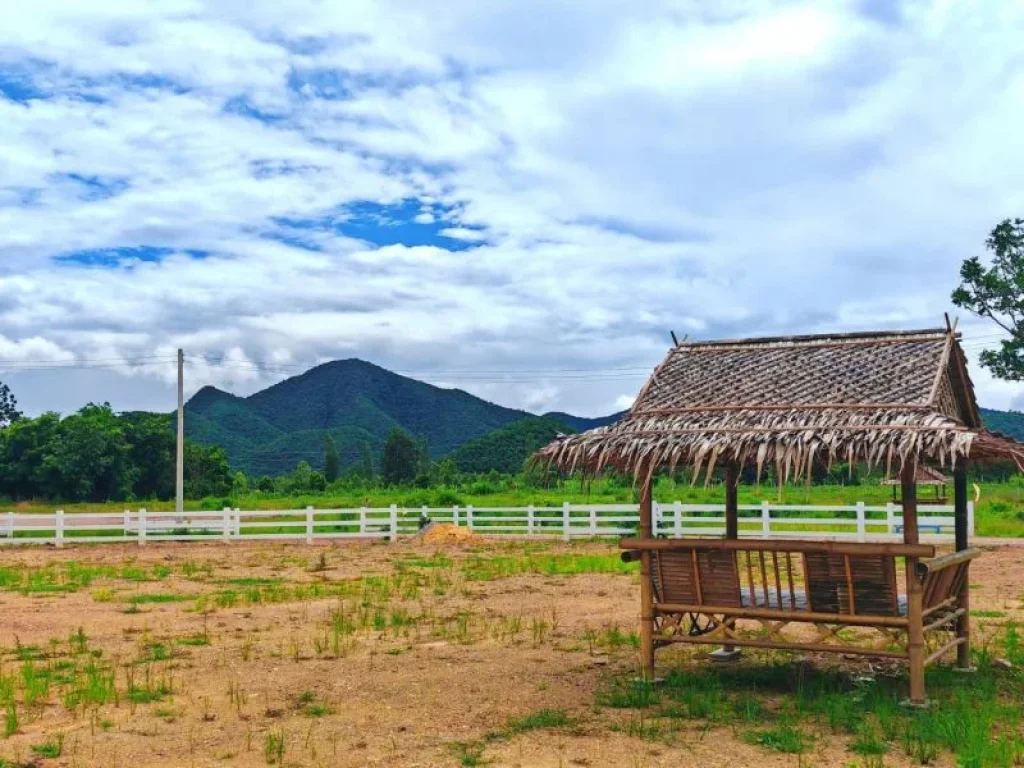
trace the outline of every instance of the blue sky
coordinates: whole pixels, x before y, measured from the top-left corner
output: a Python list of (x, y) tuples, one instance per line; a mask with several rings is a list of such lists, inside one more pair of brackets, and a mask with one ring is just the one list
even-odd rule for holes
[[(981, 252), (986, 233), (1003, 217), (1024, 215), (1024, 139), (1015, 127), (1024, 123), (1024, 9), (1004, 2), (727, 2), (714, 4), (508, 1), (289, 3), (112, 0), (83, 4), (43, 0), (7, 10), (0, 45), (0, 376), (11, 383), (27, 410), (70, 409), (99, 398), (122, 408), (170, 408), (174, 368), (165, 361), (179, 345), (189, 351), (188, 389), (211, 384), (245, 394), (322, 360), (356, 356), (516, 407), (598, 414), (624, 407), (665, 351), (671, 330), (698, 338), (941, 324), (961, 260)], [(973, 374), (983, 405), (1024, 405), (1020, 386), (992, 380), (975, 366)], [(971, 356), (996, 338), (990, 326), (962, 318)], [(36, 370), (53, 361), (105, 361), (99, 370)]]

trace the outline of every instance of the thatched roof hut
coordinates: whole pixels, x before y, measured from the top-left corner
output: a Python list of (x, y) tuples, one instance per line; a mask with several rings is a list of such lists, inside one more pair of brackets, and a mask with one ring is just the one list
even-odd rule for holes
[(539, 452), (538, 457), (563, 470), (595, 473), (610, 465), (646, 479), (657, 469), (691, 468), (695, 478), (722, 463), (756, 464), (759, 476), (765, 465), (774, 465), (780, 481), (809, 472), (814, 461), (865, 461), (869, 466), (883, 466), (887, 474), (898, 471), (908, 458), (953, 467), (961, 457), (1010, 459), (1024, 468), (1024, 445), (983, 428), (958, 333), (947, 329), (932, 329), (689, 342), (676, 345), (641, 390), (631, 411), (617, 424), (558, 439)]
[[(914, 483), (918, 486), (945, 486), (948, 482), (947, 476), (942, 472), (934, 468), (921, 464), (915, 468)], [(881, 481), (881, 485), (888, 486), (900, 486), (902, 482), (901, 477), (889, 477)]]

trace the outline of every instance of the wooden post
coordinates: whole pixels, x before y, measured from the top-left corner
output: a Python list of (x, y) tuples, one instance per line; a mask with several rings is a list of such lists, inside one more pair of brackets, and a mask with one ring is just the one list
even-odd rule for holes
[[(641, 656), (640, 660), (641, 676), (644, 680), (652, 681), (654, 677), (654, 648), (653, 641), (654, 627), (652, 569), (651, 570), (652, 554), (649, 550), (641, 553), (641, 621), (640, 632)], [(639, 515), (639, 538), (644, 539), (653, 539), (652, 532), (652, 478), (644, 480), (641, 492)]]
[[(967, 488), (966, 460), (962, 459), (954, 470), (954, 506), (956, 551), (968, 549), (970, 533)], [(957, 647), (957, 667), (961, 669), (971, 669), (970, 645), (969, 562), (964, 565), (965, 576), (960, 597), (960, 607), (964, 612), (957, 622), (957, 636), (965, 641)]]
[(725, 535), (727, 539), (738, 539), (738, 468), (736, 464), (730, 463), (725, 466), (725, 523), (726, 531)]
[[(924, 653), (925, 649), (923, 622), (922, 583), (916, 574), (917, 557), (905, 557), (908, 606), (908, 630), (909, 634), (908, 655), (910, 678), (910, 690), (909, 701), (911, 705), (922, 706), (926, 705)], [(916, 474), (916, 457), (906, 457), (901, 472), (901, 482), (904, 544), (919, 544), (917, 519)]]
[[(739, 465), (733, 462), (725, 464), (724, 480), (725, 486), (725, 521), (726, 539), (738, 539), (738, 493)], [(740, 651), (736, 646), (725, 645), (708, 655), (710, 659), (717, 662), (727, 662), (737, 660), (740, 656)], [(770, 530), (770, 511), (766, 501), (762, 506), (762, 522), (763, 530)], [(727, 619), (728, 627), (733, 627), (734, 619)]]

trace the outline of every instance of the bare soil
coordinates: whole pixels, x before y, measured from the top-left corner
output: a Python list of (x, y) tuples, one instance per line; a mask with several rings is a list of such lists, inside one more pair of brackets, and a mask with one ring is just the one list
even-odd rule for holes
[[(0, 742), (0, 756), (13, 765), (106, 766), (264, 766), (277, 759), (272, 742), (282, 735), (284, 766), (576, 766), (792, 766), (798, 759), (743, 742), (731, 729), (692, 726), (692, 737), (669, 744), (629, 736), (619, 728), (622, 713), (598, 707), (594, 696), (609, 675), (628, 673), (637, 663), (631, 644), (604, 645), (594, 637), (634, 632), (638, 614), (638, 585), (636, 573), (521, 574), (476, 581), (460, 566), (473, 558), (515, 560), (523, 551), (523, 544), (434, 545), (418, 541), (397, 544), (306, 545), (299, 543), (120, 546), (112, 545), (0, 550), (0, 568), (66, 569), (68, 563), (118, 569), (64, 593), (0, 588), (0, 673), (18, 677), (29, 647), (38, 647), (36, 666), (51, 666), (70, 653), (70, 637), (81, 630), (94, 657), (117, 668), (117, 688), (126, 691), (129, 676), (169, 683), (170, 691), (157, 701), (132, 703), (122, 692), (119, 702), (69, 710), (56, 683), (41, 702), (19, 709), (18, 731)], [(1019, 549), (994, 548), (972, 566), (972, 610), (1000, 614), (974, 620), (979, 643), (998, 623), (1023, 618), (1024, 560)], [(366, 576), (395, 577), (388, 598), (368, 598), (364, 584), (345, 595), (259, 594), (259, 588), (286, 590), (298, 586), (336, 592)], [(485, 740), (515, 720), (543, 710), (564, 710), (574, 723), (568, 728), (527, 730)], [(804, 766), (860, 764), (840, 740), (823, 737), (801, 761)], [(601, 556), (615, 553), (610, 544), (544, 544), (533, 551)], [(361, 606), (373, 619), (338, 638), (331, 630), (340, 612), (355, 622)], [(60, 758), (38, 757), (31, 749), (60, 733), (65, 738)], [(671, 664), (687, 652), (664, 651), (658, 663)], [(891, 754), (884, 765), (911, 765), (903, 755)], [(156, 602), (174, 596), (207, 596), (173, 602)], [(747, 654), (743, 664), (757, 664), (758, 654)], [(125, 567), (153, 575), (141, 580)]]

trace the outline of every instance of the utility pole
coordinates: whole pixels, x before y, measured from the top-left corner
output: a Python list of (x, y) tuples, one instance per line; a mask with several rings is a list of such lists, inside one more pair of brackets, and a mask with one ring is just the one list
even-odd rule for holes
[(176, 513), (179, 519), (183, 516), (184, 498), (184, 356), (182, 348), (177, 350), (177, 434), (176, 467)]

